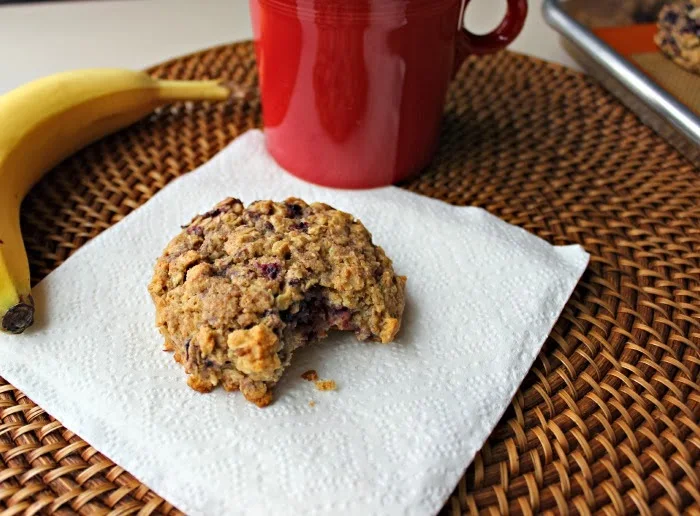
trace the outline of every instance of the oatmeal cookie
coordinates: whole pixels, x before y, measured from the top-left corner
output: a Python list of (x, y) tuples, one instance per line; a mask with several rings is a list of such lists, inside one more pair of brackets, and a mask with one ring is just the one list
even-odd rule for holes
[(659, 30), (655, 37), (655, 41), (661, 50), (676, 63), (691, 72), (700, 73), (700, 0), (675, 2), (664, 7), (660, 12), (658, 26)]
[(208, 392), (220, 384), (227, 390), (240, 390), (249, 401), (263, 407), (272, 401), (272, 388), (289, 364), (295, 348), (324, 338), (332, 329), (353, 331), (358, 339), (389, 343), (399, 331), (403, 311), (406, 278), (395, 274), (391, 261), (380, 247), (373, 244), (371, 236), (362, 223), (348, 214), (321, 203), (308, 204), (292, 197), (284, 202), (258, 201), (245, 208), (239, 200), (228, 198), (209, 211), (196, 217), (170, 242), (157, 262), (149, 290), (156, 307), (157, 325), (165, 339), (165, 348), (174, 352), (175, 360), (182, 364), (189, 376), (188, 384), (197, 391)]

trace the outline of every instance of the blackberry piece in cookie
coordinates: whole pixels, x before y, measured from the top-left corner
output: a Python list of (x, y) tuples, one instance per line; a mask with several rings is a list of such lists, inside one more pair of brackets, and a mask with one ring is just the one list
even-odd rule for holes
[(191, 388), (207, 393), (220, 384), (227, 390), (241, 390), (245, 397), (260, 407), (272, 402), (272, 388), (290, 363), (294, 351), (303, 345), (321, 340), (332, 330), (353, 331), (358, 339), (391, 343), (399, 330), (403, 313), (406, 278), (395, 274), (391, 261), (380, 247), (374, 245), (370, 234), (360, 221), (348, 214), (321, 203), (309, 204), (291, 197), (284, 202), (258, 201), (245, 208), (238, 199), (226, 199), (208, 212), (195, 218), (170, 242), (157, 262), (149, 290), (156, 307), (157, 325), (165, 340), (165, 348), (174, 352), (175, 359), (184, 366)]

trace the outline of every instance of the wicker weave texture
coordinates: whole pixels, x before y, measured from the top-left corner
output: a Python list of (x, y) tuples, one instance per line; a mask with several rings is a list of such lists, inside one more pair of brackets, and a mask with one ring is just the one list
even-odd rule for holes
[[(700, 513), (700, 172), (603, 90), (582, 75), (530, 58), (506, 52), (467, 61), (450, 91), (439, 153), (427, 171), (404, 187), (457, 205), (476, 205), (555, 244), (581, 243), (593, 257), (589, 268), (510, 407), (444, 507), (443, 513), (528, 514), (550, 511), (565, 514), (661, 514)], [(201, 165), (242, 132), (261, 124), (253, 49), (246, 43), (215, 48), (154, 67), (155, 76), (173, 78), (223, 78), (236, 86), (236, 98), (221, 105), (179, 105), (163, 110), (134, 127), (92, 145), (51, 172), (31, 193), (22, 207), (22, 220), (35, 282), (53, 270), (75, 250), (139, 206), (171, 180)], [(37, 513), (81, 514), (178, 513), (176, 509), (64, 427), (0, 377), (0, 509), (2, 514)]]

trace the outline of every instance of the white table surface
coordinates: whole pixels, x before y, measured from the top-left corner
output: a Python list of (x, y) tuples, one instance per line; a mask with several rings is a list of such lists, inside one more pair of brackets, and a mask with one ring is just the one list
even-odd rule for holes
[[(0, 94), (37, 77), (69, 69), (110, 66), (140, 69), (167, 59), (218, 44), (250, 38), (252, 34), (249, 18), (248, 0), (93, 0), (0, 5)], [(546, 25), (541, 14), (541, 0), (530, 0), (530, 14), (523, 32), (510, 48), (514, 50), (575, 67), (575, 63), (562, 47), (558, 35)], [(505, 8), (505, 0), (472, 0), (466, 16), (468, 26), (474, 30), (486, 30), (496, 25)]]

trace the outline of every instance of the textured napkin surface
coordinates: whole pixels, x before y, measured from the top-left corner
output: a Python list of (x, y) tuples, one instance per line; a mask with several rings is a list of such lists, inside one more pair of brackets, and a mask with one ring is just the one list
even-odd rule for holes
[[(175, 181), (130, 216), (83, 247), (35, 289), (39, 319), (36, 327), (22, 336), (0, 335), (0, 374), (73, 431), (181, 509), (191, 514), (429, 514), (437, 512), (510, 402), (588, 263), (588, 255), (578, 246), (555, 248), (521, 229), (509, 225), (479, 209), (455, 207), (392, 187), (356, 193), (322, 188), (299, 181), (278, 168), (265, 152), (262, 133), (252, 130), (200, 169)], [(351, 334), (336, 334), (323, 343), (300, 350), (276, 391), (275, 404), (260, 410), (237, 393), (198, 394), (186, 387), (184, 371), (161, 349), (162, 340), (154, 327), (154, 310), (146, 289), (154, 263), (166, 244), (195, 213), (206, 211), (225, 196), (239, 197), (246, 204), (258, 199), (282, 200), (290, 195), (330, 204), (359, 217), (393, 260), (397, 272), (408, 276), (406, 319), (397, 341), (389, 345), (357, 342)], [(299, 376), (309, 368), (338, 383), (337, 392), (320, 392)]]

